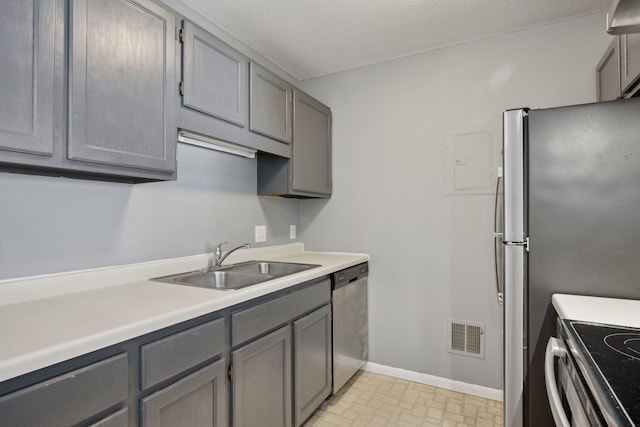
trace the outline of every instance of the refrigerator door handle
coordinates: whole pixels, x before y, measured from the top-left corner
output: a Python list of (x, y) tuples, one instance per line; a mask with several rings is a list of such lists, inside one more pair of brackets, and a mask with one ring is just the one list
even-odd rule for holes
[(501, 242), (502, 236), (494, 236), (494, 259), (496, 279), (497, 297), (499, 304), (503, 304), (503, 284), (501, 280), (501, 269), (499, 264), (499, 260), (501, 257), (501, 253), (503, 246)]
[(494, 209), (494, 229), (493, 233), (494, 239), (494, 262), (497, 293), (497, 297), (499, 304), (503, 304), (503, 284), (501, 278), (501, 267), (499, 262), (502, 258), (502, 245), (504, 233), (500, 230), (501, 222), (499, 219), (499, 206), (500, 196), (499, 192), (502, 175), (500, 170), (496, 180), (496, 185)]

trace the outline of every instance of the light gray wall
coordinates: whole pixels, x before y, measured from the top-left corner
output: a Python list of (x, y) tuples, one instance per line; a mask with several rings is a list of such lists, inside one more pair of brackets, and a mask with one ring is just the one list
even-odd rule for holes
[(230, 245), (254, 241), (254, 225), (267, 225), (267, 245), (289, 243), (289, 224), (299, 224), (298, 200), (262, 198), (256, 195), (256, 161), (178, 143), (178, 180), (174, 182), (127, 184), (0, 173), (0, 279), (169, 258), (203, 253), (212, 249), (212, 245), (227, 240)]
[[(497, 304), (493, 263), (493, 196), (444, 196), (445, 157), (443, 145), (453, 132), (480, 129), (497, 129), (497, 139), (501, 139), (501, 113), (508, 108), (528, 107), (537, 108), (595, 101), (594, 67), (611, 39), (605, 33), (601, 14), (448, 48), (405, 59), (396, 60), (303, 82), (303, 88), (332, 108), (334, 192), (330, 201), (301, 201), (301, 237), (307, 249), (364, 252), (371, 254), (370, 299), (370, 361), (497, 389), (501, 389), (501, 307)], [(478, 359), (446, 353), (447, 318), (486, 322), (486, 358)]]

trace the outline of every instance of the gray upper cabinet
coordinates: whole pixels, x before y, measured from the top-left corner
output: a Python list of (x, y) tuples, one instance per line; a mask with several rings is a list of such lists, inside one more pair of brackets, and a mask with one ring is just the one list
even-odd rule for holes
[(200, 27), (185, 20), (179, 36), (181, 44), (181, 72), (175, 85), (180, 88), (178, 95), (177, 127), (183, 130), (262, 151), (289, 158), (291, 154), (290, 146), (263, 134), (250, 131), (249, 126), (250, 75), (248, 58)]
[(275, 156), (260, 154), (258, 158), (258, 191), (260, 195), (304, 198), (329, 198), (332, 193), (332, 118), (331, 109), (300, 90), (294, 89), (294, 105), (292, 154), (291, 159), (285, 159)]
[(305, 93), (295, 89), (294, 94), (294, 114), (292, 168), (291, 185), (293, 192), (318, 194), (327, 196), (331, 195), (332, 189), (331, 124), (332, 118), (330, 109)]
[(293, 86), (284, 80), (251, 61), (250, 66), (250, 130), (288, 144), (292, 143), (292, 102)]
[(640, 76), (640, 33), (635, 33), (633, 34), (627, 34), (620, 36), (620, 57), (621, 83), (622, 93), (627, 94), (631, 92), (636, 92), (637, 87), (634, 88)]
[(248, 62), (247, 58), (202, 29), (185, 20), (180, 37), (183, 44), (183, 80), (181, 84), (184, 106), (243, 127), (247, 125), (248, 79)]
[(0, 71), (0, 161), (2, 170), (33, 172), (47, 174), (133, 181), (174, 179), (176, 170), (175, 77), (175, 19), (172, 13), (149, 0), (43, 0), (39, 1), (5, 0), (0, 3), (0, 33), (2, 37)]
[(597, 96), (597, 101), (607, 101), (616, 99), (620, 97), (621, 93), (620, 81), (621, 77), (620, 70), (620, 51), (619, 47), (620, 37), (615, 37), (603, 56), (596, 68)]
[(68, 155), (70, 159), (165, 172), (175, 171), (175, 147), (176, 141), (174, 84), (175, 18), (171, 12), (148, 0), (71, 0), (70, 25), (69, 108)]
[(0, 82), (2, 89), (0, 93), (0, 150), (4, 150), (48, 156), (53, 155), (54, 30), (55, 0), (2, 0), (0, 4), (0, 59)]

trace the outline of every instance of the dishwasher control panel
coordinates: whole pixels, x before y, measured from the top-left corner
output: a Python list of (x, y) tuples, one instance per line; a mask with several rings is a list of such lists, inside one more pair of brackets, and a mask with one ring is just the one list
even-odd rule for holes
[(343, 285), (363, 278), (368, 276), (369, 267), (367, 262), (361, 264), (339, 271), (333, 274), (333, 288), (338, 287)]

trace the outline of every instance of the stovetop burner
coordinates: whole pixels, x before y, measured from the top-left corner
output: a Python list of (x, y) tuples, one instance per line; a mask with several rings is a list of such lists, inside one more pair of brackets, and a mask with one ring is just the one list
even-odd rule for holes
[(620, 407), (634, 425), (640, 426), (640, 329), (573, 321), (568, 321), (570, 327), (578, 338), (582, 345), (581, 351), (591, 358), (597, 368), (593, 374), (599, 377), (601, 382), (610, 390), (618, 401)]
[(614, 333), (605, 337), (604, 341), (607, 346), (613, 350), (623, 355), (631, 358), (640, 361), (640, 333)]

